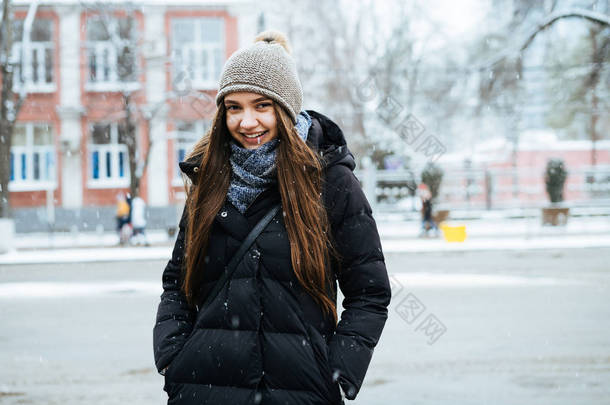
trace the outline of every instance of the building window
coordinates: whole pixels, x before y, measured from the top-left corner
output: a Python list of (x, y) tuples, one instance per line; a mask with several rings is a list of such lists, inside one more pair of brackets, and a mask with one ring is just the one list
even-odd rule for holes
[(87, 84), (87, 89), (103, 91), (114, 89), (120, 89), (127, 83), (137, 86), (136, 61), (133, 40), (135, 33), (135, 20), (131, 18), (106, 18), (96, 17), (88, 19), (87, 24), (87, 65), (88, 69)]
[(23, 123), (25, 124), (17, 123), (14, 129), (10, 154), (10, 189), (14, 191), (27, 190), (46, 189), (55, 188), (56, 184), (55, 169), (55, 152), (53, 132), (51, 126), (47, 124)]
[(175, 158), (174, 165), (174, 185), (181, 185), (182, 183), (181, 172), (179, 166), (179, 162), (182, 162), (191, 150), (194, 145), (205, 133), (209, 129), (210, 121), (201, 121), (180, 121), (176, 122), (176, 129), (174, 135), (174, 154)]
[(201, 17), (203, 18), (176, 18), (172, 20), (172, 46), (173, 78), (175, 84), (188, 80), (195, 89), (216, 89), (224, 61), (225, 48), (224, 19), (218, 18)]
[(123, 128), (115, 123), (95, 123), (90, 128), (91, 134), (89, 148), (89, 187), (128, 187), (130, 178), (129, 171), (128, 151), (127, 146), (120, 141), (124, 139)]
[(24, 20), (14, 20), (14, 42), (12, 46), (12, 61), (15, 65), (14, 78), (14, 90), (19, 91), (23, 85), (30, 92), (51, 92), (55, 91), (53, 66), (54, 52), (54, 46), (52, 38), (53, 28), (53, 21), (49, 19), (35, 19), (32, 24), (30, 35), (30, 41), (25, 45), (23, 41), (23, 32)]

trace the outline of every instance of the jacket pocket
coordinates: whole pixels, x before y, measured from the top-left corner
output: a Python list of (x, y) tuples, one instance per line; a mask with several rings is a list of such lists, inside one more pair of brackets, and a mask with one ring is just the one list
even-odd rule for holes
[(312, 348), (320, 375), (323, 380), (327, 393), (328, 399), (330, 399), (332, 404), (340, 403), (341, 395), (338, 383), (333, 382), (333, 376), (329, 361), (329, 350), (325, 340), (319, 332), (315, 328), (310, 325), (307, 325), (307, 330), (309, 335)]
[(178, 402), (184, 402), (179, 398), (181, 397), (180, 392), (183, 387), (183, 384), (171, 382), (166, 380), (165, 384), (163, 388), (166, 393), (167, 393), (168, 397), (168, 404), (170, 404)]
[(194, 339), (193, 339), (199, 329), (194, 328), (190, 334), (181, 348), (177, 352), (166, 368), (164, 375), (165, 377), (166, 386), (173, 381), (173, 376), (175, 376), (175, 371), (176, 367), (179, 367), (180, 361), (184, 354), (184, 353), (188, 351), (190, 345), (193, 343)]

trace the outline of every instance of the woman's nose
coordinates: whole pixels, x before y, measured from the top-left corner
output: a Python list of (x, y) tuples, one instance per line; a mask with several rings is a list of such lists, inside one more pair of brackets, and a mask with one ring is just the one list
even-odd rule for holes
[(251, 111), (245, 110), (240, 125), (241, 127), (246, 129), (248, 128), (252, 128), (257, 127), (258, 123), (254, 114)]

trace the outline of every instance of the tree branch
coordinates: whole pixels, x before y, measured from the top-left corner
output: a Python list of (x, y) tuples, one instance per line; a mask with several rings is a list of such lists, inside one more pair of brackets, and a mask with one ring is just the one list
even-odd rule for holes
[(520, 45), (517, 49), (509, 50), (499, 55), (491, 62), (477, 68), (480, 71), (484, 71), (492, 69), (498, 64), (513, 56), (519, 55), (529, 47), (537, 35), (548, 28), (559, 20), (570, 18), (582, 18), (601, 25), (610, 26), (610, 16), (597, 12), (579, 8), (573, 8), (562, 11), (555, 12), (550, 14), (531, 31), (524, 41), (519, 41)]
[(537, 26), (524, 42), (520, 48), (520, 51), (525, 50), (531, 43), (537, 35), (539, 33), (545, 30), (557, 21), (561, 19), (570, 18), (581, 18), (586, 19), (592, 22), (607, 26), (610, 26), (610, 16), (601, 13), (583, 9), (573, 8), (575, 9), (569, 9), (565, 11), (552, 13), (542, 22)]

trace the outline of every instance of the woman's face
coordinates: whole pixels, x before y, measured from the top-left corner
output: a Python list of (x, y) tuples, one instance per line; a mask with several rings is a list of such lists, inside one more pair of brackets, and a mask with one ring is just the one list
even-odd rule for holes
[(278, 136), (277, 123), (274, 107), (274, 102), (269, 98), (259, 94), (248, 92), (237, 92), (226, 95), (223, 101), (226, 109), (226, 123), (232, 137), (241, 145), (247, 149), (255, 149), (277, 137)]

